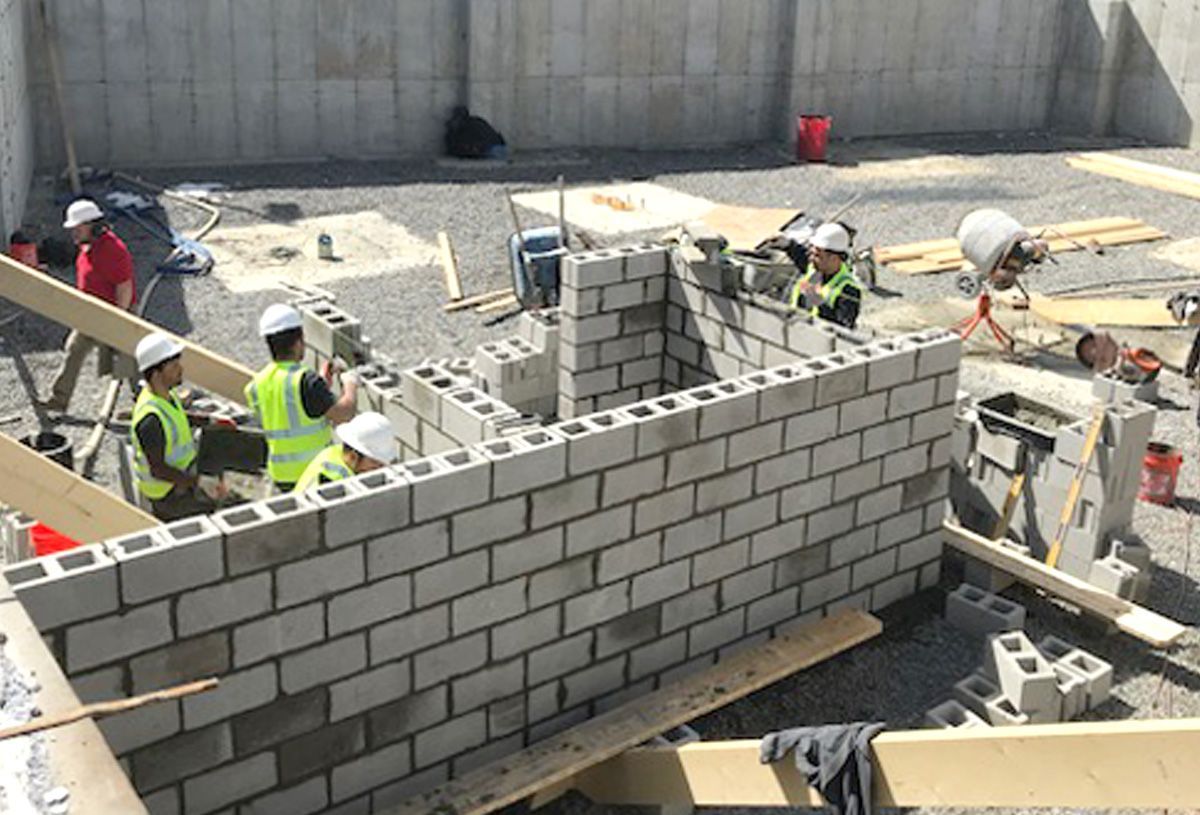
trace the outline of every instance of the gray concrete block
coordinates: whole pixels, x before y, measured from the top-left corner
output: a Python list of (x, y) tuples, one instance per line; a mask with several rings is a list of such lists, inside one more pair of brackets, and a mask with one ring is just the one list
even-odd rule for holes
[(935, 405), (937, 382), (933, 379), (924, 379), (912, 383), (898, 386), (889, 391), (887, 414), (889, 420), (920, 413), (932, 409)]
[(764, 372), (772, 377), (768, 384), (761, 388), (759, 395), (759, 420), (764, 422), (806, 414), (813, 409), (815, 403), (816, 377), (815, 373), (801, 365), (783, 365)]
[(339, 592), (328, 601), (328, 636), (335, 637), (347, 632), (378, 623), (408, 613), (412, 607), (412, 581), (409, 575), (401, 575), (373, 583), (356, 590)]
[(176, 616), (179, 636), (186, 636), (222, 627), (267, 613), (272, 607), (272, 581), (270, 575), (263, 573), (188, 592), (179, 597), (176, 607)]
[(849, 592), (851, 572), (850, 568), (846, 567), (807, 581), (801, 586), (801, 600), (800, 611), (804, 613), (825, 605)]
[(114, 716), (107, 717), (97, 722), (106, 742), (114, 754), (124, 756), (137, 749), (163, 740), (181, 731), (180, 702), (174, 701), (149, 706), (124, 712)]
[(1050, 664), (1058, 679), (1058, 688), (1061, 699), (1061, 720), (1065, 722), (1073, 720), (1087, 710), (1087, 683), (1084, 677), (1065, 666), (1055, 663)]
[(649, 644), (635, 649), (630, 653), (629, 670), (630, 679), (634, 681), (642, 677), (657, 673), (666, 668), (681, 662), (686, 658), (686, 631), (680, 631), (673, 635), (661, 638)]
[(240, 713), (268, 704), (278, 696), (278, 680), (275, 664), (269, 663), (243, 671), (222, 676), (218, 688), (183, 700), (183, 719), (185, 728), (191, 730), (231, 718)]
[(962, 341), (956, 334), (940, 329), (934, 329), (918, 334), (907, 335), (906, 339), (917, 346), (917, 362), (916, 377), (923, 378), (956, 370), (961, 360)]
[(452, 604), (452, 629), (455, 637), (486, 626), (519, 616), (527, 610), (527, 590), (528, 578), (520, 577), (455, 599)]
[(631, 591), (632, 609), (639, 609), (659, 602), (667, 598), (680, 594), (689, 588), (689, 563), (685, 560), (679, 560), (637, 575), (633, 579)]
[(302, 495), (292, 494), (223, 510), (213, 515), (211, 519), (224, 536), (226, 566), (232, 576), (301, 558), (320, 547), (321, 519), (318, 509)]
[(297, 695), (281, 697), (275, 702), (240, 715), (233, 720), (233, 731), (235, 746), (239, 755), (249, 755), (319, 728), (327, 722), (326, 688), (321, 687)]
[(117, 582), (118, 564), (107, 553), (102, 544), (81, 547), (5, 568), (4, 575), (39, 630), (44, 632), (76, 621), (92, 619), (116, 611), (120, 603)]
[(234, 757), (231, 732), (228, 724), (224, 723), (201, 730), (181, 734), (148, 748), (137, 751), (131, 756), (132, 778), (139, 789), (154, 790), (230, 760)]
[(537, 685), (583, 667), (588, 664), (591, 658), (594, 636), (593, 632), (584, 632), (572, 637), (568, 637), (533, 651), (528, 655), (527, 681), (530, 686)]
[(300, 648), (323, 639), (325, 634), (325, 618), (323, 604), (316, 603), (257, 620), (233, 629), (233, 666), (240, 668), (258, 661)]
[(383, 536), (367, 543), (367, 579), (376, 580), (385, 576), (407, 572), (419, 567), (448, 557), (450, 550), (450, 519), (443, 519)]
[(675, 450), (667, 456), (667, 465), (666, 486), (671, 487), (694, 480), (704, 478), (724, 471), (726, 463), (727, 440), (723, 437)]
[(1080, 648), (1076, 648), (1055, 661), (1055, 665), (1065, 668), (1081, 677), (1085, 681), (1087, 703), (1085, 708), (1090, 711), (1107, 701), (1110, 694), (1113, 678), (1113, 669), (1111, 664)]
[(684, 393), (692, 400), (700, 405), (699, 438), (704, 439), (727, 434), (744, 427), (757, 416), (758, 406), (758, 395), (756, 391), (735, 380), (719, 382), (713, 385), (693, 389)]
[(494, 497), (499, 498), (520, 493), (562, 480), (566, 471), (566, 445), (564, 437), (548, 428), (543, 428), (525, 433), (512, 438), (485, 443), (479, 450), (492, 461)]
[(331, 722), (336, 722), (407, 696), (411, 690), (411, 669), (407, 660), (390, 663), (342, 681), (329, 684), (329, 717)]
[(768, 494), (728, 508), (723, 511), (723, 529), (722, 538), (727, 541), (742, 537), (772, 526), (779, 521), (779, 499), (775, 494)]
[(964, 582), (946, 596), (946, 619), (952, 625), (976, 636), (1023, 629), (1026, 611), (1023, 606)]
[(780, 558), (806, 545), (806, 518), (799, 518), (794, 520), (773, 525), (754, 534), (751, 539), (750, 562), (755, 565)]
[(480, 632), (421, 652), (413, 659), (414, 675), (414, 688), (421, 690), (444, 681), (470, 672), (485, 664), (487, 660), (487, 633)]
[(171, 643), (167, 647), (139, 655), (130, 661), (129, 669), (133, 691), (138, 694), (211, 676), (224, 674), (229, 670), (230, 658), (228, 640), (223, 632), (216, 632), (205, 636)]
[(1003, 694), (1016, 708), (1033, 719), (1057, 721), (1061, 708), (1061, 700), (1057, 691), (1057, 677), (1046, 660), (1021, 630), (989, 635), (986, 642), (984, 668), (988, 676), (995, 679)]
[(399, 776), (403, 777), (411, 772), (412, 766), (411, 746), (405, 741), (367, 754), (334, 768), (330, 776), (331, 801), (343, 801), (380, 786)]
[(456, 680), (452, 683), (453, 715), (457, 716), (518, 692), (524, 687), (524, 660), (514, 659), (505, 663), (493, 665), (465, 677)]
[(219, 581), (224, 573), (224, 564), (221, 533), (207, 517), (199, 516), (166, 525), (159, 529), (107, 541), (106, 548), (119, 565), (123, 600), (127, 603), (134, 604), (173, 594), (198, 586)]
[(982, 673), (977, 672), (955, 684), (953, 690), (954, 698), (974, 713), (989, 722), (992, 714), (987, 706), (1002, 699), (1003, 695), (1000, 689), (992, 680)]
[(926, 712), (925, 719), (927, 725), (934, 728), (945, 729), (988, 727), (990, 724), (971, 710), (965, 707), (958, 700), (950, 699), (938, 705)]
[(640, 535), (657, 528), (674, 524), (688, 518), (694, 513), (695, 503), (695, 490), (692, 484), (685, 485), (661, 494), (639, 500), (635, 506), (634, 533)]
[(718, 583), (693, 590), (665, 601), (662, 607), (662, 627), (665, 634), (715, 616), (718, 609)]
[(629, 581), (622, 581), (585, 594), (568, 599), (564, 604), (564, 634), (570, 634), (617, 617), (629, 611), (631, 588)]
[(820, 478), (809, 480), (784, 489), (780, 496), (780, 506), (781, 518), (785, 520), (830, 506), (832, 502), (833, 478), (831, 475)]
[(166, 644), (173, 639), (168, 604), (164, 601), (133, 609), (123, 614), (117, 614), (72, 626), (66, 630), (66, 670), (71, 673), (107, 663)]
[(1101, 590), (1122, 598), (1132, 600), (1138, 585), (1139, 570), (1134, 566), (1110, 554), (1109, 556), (1093, 561), (1088, 572), (1087, 581)]
[(364, 549), (363, 545), (355, 545), (335, 552), (280, 567), (276, 573), (276, 604), (278, 608), (284, 608), (342, 592), (346, 589), (362, 584), (365, 580)]
[(992, 726), (1020, 726), (1030, 722), (1030, 717), (1025, 713), (1018, 710), (1012, 701), (1002, 695), (986, 704), (987, 719)]
[(415, 766), (419, 768), (427, 766), (481, 744), (486, 740), (486, 715), (482, 710), (454, 719), (418, 734), (414, 740), (414, 750)]
[(562, 706), (569, 707), (591, 701), (605, 694), (621, 687), (624, 683), (626, 656), (622, 655), (592, 666), (563, 678), (562, 685), (564, 692)]
[(307, 497), (322, 510), (325, 547), (333, 548), (379, 536), (407, 526), (410, 520), (410, 495), (408, 482), (396, 470), (383, 469), (342, 481), (315, 487), (307, 493)]
[(325, 810), (329, 803), (325, 776), (319, 776), (294, 786), (288, 787), (257, 798), (244, 805), (247, 815), (310, 815)]
[(487, 551), (477, 551), (441, 562), (416, 572), (414, 579), (416, 607), (423, 608), (466, 593), (486, 585), (488, 581), (488, 567), (489, 559)]
[(475, 450), (464, 449), (401, 465), (412, 484), (414, 522), (419, 522), (454, 513), (470, 507), (486, 503), (490, 496), (491, 482), (491, 463)]
[(571, 480), (533, 493), (531, 497), (532, 508), (531, 527), (535, 530), (581, 516), (593, 511), (599, 506), (599, 496), (600, 476), (591, 475), (583, 478)]
[(867, 360), (867, 390), (871, 393), (888, 389), (900, 384), (912, 381), (915, 377), (916, 365), (916, 350), (901, 338), (891, 340), (885, 340), (859, 350), (855, 354), (865, 353)]
[(417, 693), (411, 693), (397, 701), (375, 709), (367, 715), (371, 745), (382, 745), (397, 741), (449, 718), (448, 693), (449, 685), (442, 685)]
[(292, 694), (362, 671), (366, 666), (366, 637), (362, 633), (323, 643), (313, 648), (283, 657), (280, 662), (280, 687), (285, 693)]
[(279, 750), (280, 777), (283, 783), (289, 783), (319, 771), (323, 771), (362, 752), (366, 747), (366, 741), (364, 721), (360, 718), (330, 725), (290, 740), (282, 745)]

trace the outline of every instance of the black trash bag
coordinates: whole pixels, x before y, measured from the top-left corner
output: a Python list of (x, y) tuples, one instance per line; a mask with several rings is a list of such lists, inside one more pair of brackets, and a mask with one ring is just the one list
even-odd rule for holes
[(456, 106), (445, 124), (444, 144), (447, 155), (459, 158), (484, 158), (503, 159), (507, 158), (507, 147), (503, 135), (482, 117), (471, 115), (466, 106)]

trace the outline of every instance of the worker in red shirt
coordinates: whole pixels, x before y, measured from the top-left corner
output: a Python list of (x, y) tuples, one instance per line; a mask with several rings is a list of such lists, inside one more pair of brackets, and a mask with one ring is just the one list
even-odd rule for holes
[[(132, 257), (126, 245), (111, 229), (105, 221), (104, 213), (96, 203), (88, 199), (79, 199), (68, 206), (63, 227), (69, 230), (78, 248), (76, 259), (76, 286), (79, 290), (105, 301), (123, 310), (131, 310), (136, 300)], [(46, 411), (66, 412), (75, 387), (82, 364), (94, 346), (99, 350), (98, 374), (102, 376), (114, 374), (114, 356), (118, 353), (77, 330), (71, 330), (65, 342), (65, 358), (52, 384), (50, 397), (39, 402)]]

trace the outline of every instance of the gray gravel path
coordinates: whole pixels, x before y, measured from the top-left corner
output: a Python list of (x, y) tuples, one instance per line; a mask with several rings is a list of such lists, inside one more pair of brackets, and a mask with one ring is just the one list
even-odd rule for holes
[[(1200, 203), (1069, 169), (1063, 156), (1078, 149), (1115, 149), (1130, 156), (1200, 171), (1200, 152), (1111, 141), (1075, 141), (1032, 134), (1027, 136), (946, 138), (837, 144), (829, 165), (796, 167), (776, 147), (684, 154), (609, 152), (572, 154), (573, 163), (528, 163), (504, 169), (463, 170), (424, 163), (345, 163), (202, 169), (148, 174), (158, 182), (219, 181), (230, 185), (222, 200), (224, 225), (253, 224), (275, 211), (315, 215), (378, 209), (427, 241), (445, 228), (454, 240), (468, 294), (509, 285), (501, 247), (511, 229), (502, 196), (503, 187), (548, 188), (560, 171), (572, 182), (644, 179), (725, 203), (796, 208), (827, 213), (861, 191), (867, 196), (849, 215), (868, 243), (891, 244), (949, 236), (963, 213), (980, 206), (999, 206), (1028, 224), (1118, 215), (1137, 217), (1180, 238), (1196, 236)], [(982, 646), (940, 620), (941, 592), (930, 591), (886, 611), (886, 632), (874, 642), (702, 719), (696, 725), (705, 738), (752, 737), (778, 727), (877, 718), (897, 727), (918, 726), (924, 710), (948, 696), (951, 685), (979, 665)], [(1165, 658), (1124, 636), (1114, 636), (1023, 589), (1009, 593), (1030, 607), (1030, 636), (1051, 632), (1089, 648), (1118, 666), (1113, 699), (1091, 716), (1107, 719), (1200, 715), (1199, 641), (1194, 634)], [(512, 332), (511, 324), (487, 329), (473, 313), (443, 314), (442, 271), (434, 267), (379, 277), (328, 283), (347, 311), (361, 318), (377, 346), (407, 363), (431, 356), (469, 353), (480, 341)], [(1156, 436), (1185, 450), (1179, 508), (1138, 505), (1135, 530), (1153, 546), (1158, 563), (1150, 606), (1190, 625), (1200, 620), (1191, 513), (1200, 489), (1192, 395), (1179, 377), (1167, 374)], [(259, 310), (282, 293), (232, 294), (212, 278), (168, 280), (155, 295), (147, 316), (231, 357), (257, 367), (266, 357), (253, 328)], [(1195, 274), (1150, 257), (1153, 245), (1141, 244), (1092, 257), (1084, 253), (1063, 254), (1060, 267), (1027, 278), (1033, 290), (1048, 291), (1148, 277), (1183, 277)], [(47, 387), (64, 329), (26, 315), (0, 346), (0, 415), (30, 410), (15, 347), (40, 389)], [(939, 299), (952, 293), (953, 275), (911, 277), (884, 272), (879, 283), (913, 302)], [(880, 159), (931, 156), (954, 159), (969, 172), (898, 174)], [(51, 185), (43, 178), (34, 188), (30, 218), (47, 228), (55, 222)], [(80, 385), (72, 411), (85, 418), (99, 403), (101, 387), (89, 370)], [(134, 241), (143, 285), (160, 250), (140, 239)], [(94, 476), (103, 483), (115, 483), (112, 456), (102, 456)], [(184, 229), (194, 224), (193, 215), (170, 204), (172, 221)], [(988, 393), (986, 377), (963, 376), (966, 388)], [(62, 427), (80, 442), (88, 427), (81, 421)], [(955, 565), (948, 564), (944, 586), (955, 585)], [(36, 424), (27, 420), (6, 432), (29, 432)], [(542, 216), (525, 211), (526, 223), (540, 223)], [(589, 808), (577, 800), (563, 805), (567, 810)], [(866, 308), (884, 308), (887, 303), (873, 299)]]

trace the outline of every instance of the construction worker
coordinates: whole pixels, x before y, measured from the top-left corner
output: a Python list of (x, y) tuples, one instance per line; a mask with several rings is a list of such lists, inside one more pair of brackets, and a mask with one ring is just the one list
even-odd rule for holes
[(162, 521), (169, 521), (213, 511), (224, 494), (220, 487), (211, 496), (199, 489), (199, 478), (191, 469), (197, 454), (189, 418), (175, 389), (183, 380), (181, 357), (183, 347), (165, 334), (156, 332), (147, 335), (136, 345), (136, 358), (144, 383), (135, 403), (131, 424), (131, 440), (134, 450), (134, 469), (137, 488), (151, 503), (153, 514)]
[(301, 364), (305, 346), (300, 313), (294, 307), (274, 303), (264, 311), (259, 322), (259, 332), (268, 344), (272, 362), (259, 371), (245, 389), (247, 404), (258, 417), (266, 437), (268, 449), (267, 473), (280, 491), (291, 491), (311, 461), (332, 442), (332, 426), (351, 420), (356, 411), (357, 379), (352, 371), (341, 372), (342, 393), (340, 398), (334, 396), (327, 380)]
[[(136, 301), (133, 260), (126, 245), (107, 224), (102, 209), (91, 199), (78, 199), (68, 206), (63, 227), (69, 230), (78, 249), (75, 261), (76, 288), (124, 310), (132, 310)], [(116, 351), (73, 329), (67, 336), (64, 348), (66, 355), (52, 383), (50, 396), (37, 402), (46, 411), (66, 412), (83, 362), (94, 346), (99, 349), (99, 375), (113, 374)]]
[(394, 463), (398, 458), (399, 452), (392, 425), (386, 417), (376, 412), (365, 412), (336, 427), (334, 432), (341, 444), (334, 444), (321, 451), (309, 464), (295, 485), (295, 491), (300, 492), (317, 485), (340, 480), (359, 474), (369, 472)]
[(862, 296), (861, 288), (849, 264), (850, 236), (845, 227), (837, 223), (825, 223), (817, 229), (808, 243), (807, 262), (802, 275), (794, 285), (790, 298), (791, 307), (798, 310), (807, 310), (812, 316), (831, 321), (847, 328), (854, 328), (858, 318)]

